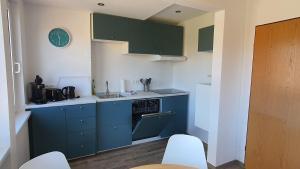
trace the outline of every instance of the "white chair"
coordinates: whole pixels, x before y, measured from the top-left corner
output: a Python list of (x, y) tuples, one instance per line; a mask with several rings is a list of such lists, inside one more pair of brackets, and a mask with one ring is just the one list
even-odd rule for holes
[(202, 169), (208, 169), (206, 160), (205, 153), (202, 141), (198, 138), (193, 136), (178, 134), (170, 137), (163, 157), (162, 164), (174, 164), (188, 166), (197, 168)]
[(21, 166), (19, 169), (70, 169), (70, 167), (66, 158), (63, 153), (57, 152), (52, 152), (44, 154), (32, 159)]

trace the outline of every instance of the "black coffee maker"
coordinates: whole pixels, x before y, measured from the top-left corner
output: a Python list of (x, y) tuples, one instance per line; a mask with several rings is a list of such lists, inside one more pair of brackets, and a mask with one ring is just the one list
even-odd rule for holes
[(43, 79), (38, 75), (36, 75), (35, 81), (30, 83), (31, 95), (30, 101), (37, 104), (43, 104), (47, 103), (47, 101), (44, 94), (45, 85), (43, 83), (42, 85)]

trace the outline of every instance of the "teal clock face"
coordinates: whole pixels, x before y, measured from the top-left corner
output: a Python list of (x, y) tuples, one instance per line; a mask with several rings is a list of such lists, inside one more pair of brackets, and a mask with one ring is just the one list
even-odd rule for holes
[(65, 46), (69, 45), (71, 38), (70, 40), (70, 36), (69, 33), (65, 30), (61, 28), (56, 28), (52, 29), (49, 33), (48, 38), (51, 43), (52, 44), (57, 47), (67, 47)]

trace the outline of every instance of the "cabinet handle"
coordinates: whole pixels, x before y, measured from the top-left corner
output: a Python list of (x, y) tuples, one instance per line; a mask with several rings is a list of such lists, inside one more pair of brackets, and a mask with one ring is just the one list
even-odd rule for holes
[(64, 111), (64, 108), (62, 108), (59, 110)]
[(21, 64), (18, 62), (13, 63), (16, 65), (16, 71), (13, 73), (18, 74), (21, 72)]
[(84, 120), (80, 120), (80, 123), (83, 124), (84, 122)]
[(83, 106), (81, 106), (78, 108), (83, 109)]

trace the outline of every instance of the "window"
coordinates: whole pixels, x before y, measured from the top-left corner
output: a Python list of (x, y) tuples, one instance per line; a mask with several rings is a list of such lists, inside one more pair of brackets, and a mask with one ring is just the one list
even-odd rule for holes
[(0, 162), (9, 149), (10, 145), (10, 112), (13, 112), (13, 107), (14, 103), (13, 98), (13, 80), (11, 63), (10, 46), (9, 34), (8, 19), (8, 10), (5, 10), (7, 6), (4, 1), (0, 1), (0, 83), (0, 138)]

